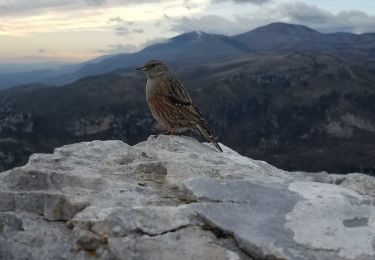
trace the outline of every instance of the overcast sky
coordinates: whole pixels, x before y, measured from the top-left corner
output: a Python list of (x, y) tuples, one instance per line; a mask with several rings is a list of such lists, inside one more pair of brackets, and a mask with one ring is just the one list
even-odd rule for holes
[(217, 33), (231, 35), (238, 34), (269, 23), (279, 21), (306, 25), (324, 32), (344, 31), (358, 33), (375, 31), (375, 0), (302, 0), (298, 1), (282, 0), (161, 0), (157, 1), (147, 0), (0, 0), (0, 62), (34, 62), (59, 59), (69, 61), (80, 61), (107, 54), (122, 52), (132, 52), (138, 50), (147, 45), (188, 31), (199, 30), (211, 33)]

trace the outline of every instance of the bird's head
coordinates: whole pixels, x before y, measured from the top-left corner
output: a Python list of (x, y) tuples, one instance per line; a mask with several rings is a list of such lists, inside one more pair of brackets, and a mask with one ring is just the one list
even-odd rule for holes
[(152, 78), (156, 77), (160, 75), (166, 71), (168, 71), (168, 67), (165, 64), (158, 60), (151, 60), (147, 62), (146, 63), (143, 67), (137, 68), (137, 70), (141, 70), (145, 72), (145, 73), (148, 78)]

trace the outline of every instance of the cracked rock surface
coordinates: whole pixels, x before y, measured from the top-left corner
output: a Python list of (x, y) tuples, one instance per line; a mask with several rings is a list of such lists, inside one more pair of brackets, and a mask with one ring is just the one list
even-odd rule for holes
[(173, 136), (152, 136), (146, 141), (132, 147), (120, 141), (98, 141), (69, 145), (56, 149), (53, 154), (36, 154), (31, 156), (27, 165), (0, 174), (0, 259), (174, 259), (212, 259), (216, 260), (259, 259), (356, 259), (360, 260), (375, 259), (375, 212), (374, 197), (375, 178), (358, 174), (344, 176), (282, 171), (264, 162), (241, 156), (225, 146), (224, 153), (218, 153), (207, 144), (202, 144), (190, 138)]

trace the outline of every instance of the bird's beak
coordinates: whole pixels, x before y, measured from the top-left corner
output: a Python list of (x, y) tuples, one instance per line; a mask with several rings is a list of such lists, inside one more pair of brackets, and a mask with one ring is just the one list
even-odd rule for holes
[(140, 70), (145, 71), (146, 69), (146, 67), (144, 66), (142, 67), (136, 68), (136, 70)]

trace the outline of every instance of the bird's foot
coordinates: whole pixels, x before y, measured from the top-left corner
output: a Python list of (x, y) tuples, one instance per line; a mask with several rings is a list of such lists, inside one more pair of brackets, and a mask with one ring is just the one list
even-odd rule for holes
[(175, 131), (166, 131), (164, 132), (163, 132), (159, 135), (175, 135), (176, 134)]
[(161, 135), (176, 135), (176, 130), (174, 129), (172, 129), (161, 133)]
[(174, 135), (175, 133), (175, 131), (173, 131), (169, 130), (169, 131), (162, 132), (158, 134), (158, 136), (161, 135)]
[(178, 131), (178, 129), (172, 129), (164, 132), (162, 132), (156, 136), (163, 135), (173, 135), (181, 137), (184, 136), (183, 133), (184, 132)]

